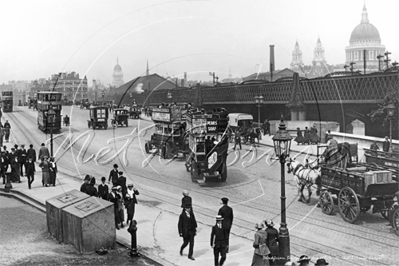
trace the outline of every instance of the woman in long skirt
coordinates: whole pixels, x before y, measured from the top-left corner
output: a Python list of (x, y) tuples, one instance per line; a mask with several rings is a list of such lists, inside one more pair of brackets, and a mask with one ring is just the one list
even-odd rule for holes
[(50, 176), (49, 171), (50, 166), (48, 161), (48, 157), (46, 156), (44, 156), (41, 163), (39, 165), (42, 169), (42, 182), (43, 186), (48, 186), (50, 182)]
[(297, 131), (297, 137), (293, 140), (296, 142), (298, 143), (296, 144), (303, 144), (305, 142), (305, 138), (302, 136), (302, 132), (298, 126)]
[(263, 231), (264, 226), (263, 223), (257, 223), (254, 227), (258, 230), (255, 234), (253, 245), (254, 249), (255, 249), (251, 266), (269, 266), (269, 259), (268, 255), (270, 254), (270, 250), (267, 246), (267, 233), (264, 229)]

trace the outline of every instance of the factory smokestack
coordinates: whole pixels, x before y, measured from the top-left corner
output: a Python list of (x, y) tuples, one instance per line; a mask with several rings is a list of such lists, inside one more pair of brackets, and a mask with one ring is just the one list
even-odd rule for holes
[(273, 81), (273, 73), (275, 69), (274, 51), (274, 45), (270, 45), (270, 74), (271, 80), (269, 81)]

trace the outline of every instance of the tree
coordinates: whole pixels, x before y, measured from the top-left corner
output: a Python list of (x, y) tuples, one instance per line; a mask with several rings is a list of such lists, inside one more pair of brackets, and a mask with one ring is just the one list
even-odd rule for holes
[(371, 111), (368, 115), (371, 119), (372, 122), (376, 122), (380, 121), (382, 122), (382, 126), (389, 125), (389, 123), (390, 117), (388, 117), (387, 106), (392, 103), (395, 107), (395, 113), (393, 117), (390, 119), (392, 119), (393, 127), (395, 130), (398, 121), (398, 117), (399, 97), (399, 91), (395, 90), (397, 91), (394, 91), (388, 92), (383, 101), (381, 104), (378, 104), (378, 108), (374, 110)]

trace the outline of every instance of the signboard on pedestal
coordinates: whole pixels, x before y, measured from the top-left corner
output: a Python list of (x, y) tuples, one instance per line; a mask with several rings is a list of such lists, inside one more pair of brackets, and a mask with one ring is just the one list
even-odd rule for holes
[(55, 197), (51, 198), (46, 201), (46, 213), (48, 232), (60, 242), (63, 242), (63, 223), (61, 213), (62, 209), (85, 199), (89, 198), (90, 196), (77, 190), (72, 190), (62, 194)]
[(116, 234), (114, 214), (114, 204), (96, 197), (91, 197), (78, 203), (63, 209), (62, 212), (64, 239), (64, 243), (71, 244), (81, 253), (85, 254), (92, 253), (102, 248), (109, 249), (113, 249), (116, 241)]

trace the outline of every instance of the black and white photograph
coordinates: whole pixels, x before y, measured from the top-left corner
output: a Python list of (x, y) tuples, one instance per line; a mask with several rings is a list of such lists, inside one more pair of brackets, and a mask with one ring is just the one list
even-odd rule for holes
[(0, 265), (19, 266), (109, 265), (168, 266), (244, 266), (305, 265), (326, 266), (399, 266), (399, 38), (397, 31), (399, 1), (393, 0), (81, 0), (5, 0), (1, 2), (0, 31), (0, 182)]

